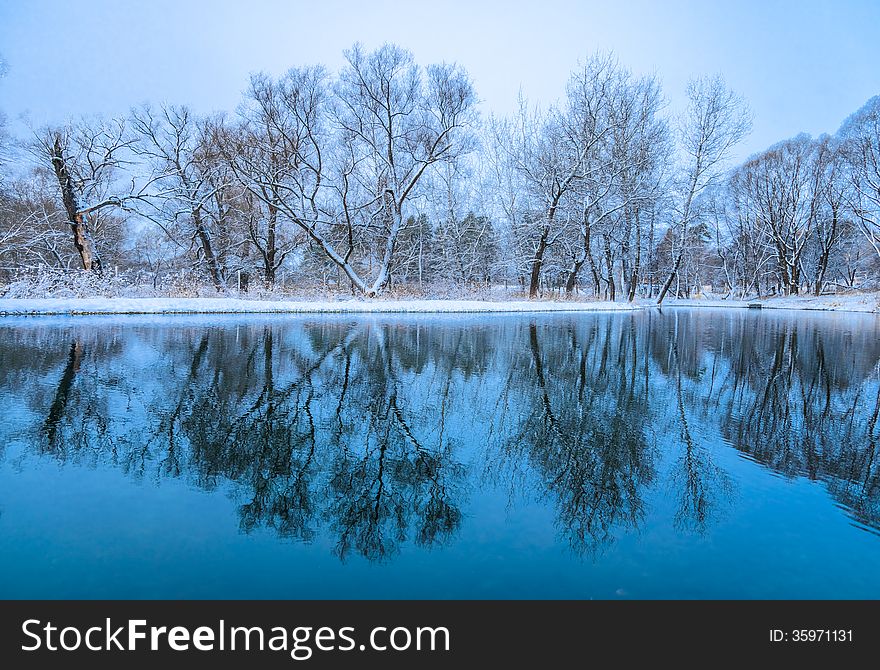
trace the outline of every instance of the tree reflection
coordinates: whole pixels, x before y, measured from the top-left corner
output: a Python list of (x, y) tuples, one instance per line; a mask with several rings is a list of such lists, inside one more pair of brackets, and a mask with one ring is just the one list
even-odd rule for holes
[(876, 462), (877, 418), (880, 389), (877, 376), (878, 344), (858, 346), (840, 341), (841, 336), (798, 327), (796, 323), (785, 322), (777, 325), (770, 322), (757, 329), (748, 354), (735, 360), (730, 370), (730, 385), (737, 391), (721, 398), (720, 426), (722, 433), (736, 448), (755, 460), (788, 477), (802, 476), (825, 482), (830, 493), (861, 523), (874, 528), (880, 527), (878, 504), (878, 467)]
[(49, 450), (56, 451), (58, 447), (57, 434), (58, 425), (65, 414), (74, 377), (79, 370), (83, 352), (81, 343), (75, 340), (71, 345), (68, 360), (58, 385), (46, 419), (45, 426), (46, 439)]
[(88, 327), (6, 329), (0, 338), (0, 394), (27, 387), (18, 424), (3, 427), (5, 443), (16, 430), (36, 452), (64, 462), (117, 467), (137, 479), (181, 478), (205, 490), (219, 488), (235, 499), (243, 533), (265, 530), (302, 543), (326, 537), (339, 559), (388, 560), (409, 544), (427, 549), (449, 544), (463, 526), (471, 490), (506, 487), (512, 512), (535, 497), (552, 508), (558, 533), (577, 555), (597, 556), (621, 534), (641, 529), (650, 517), (681, 531), (706, 533), (736, 498), (733, 478), (723, 467), (726, 444), (776, 473), (817, 480), (863, 526), (880, 530), (877, 458), (880, 340), (870, 328), (854, 331), (780, 316), (669, 310), (617, 315), (476, 320), (463, 327), (453, 320), (413, 321), (331, 318), (239, 323), (224, 327)]
[[(518, 395), (515, 402), (524, 408), (522, 421), (502, 447), (503, 458), (513, 462), (527, 461), (538, 474), (543, 494), (554, 501), (559, 529), (577, 554), (594, 554), (611, 541), (615, 527), (636, 528), (645, 514), (644, 490), (655, 478), (654, 456), (646, 436), (646, 397), (644, 388), (634, 383), (637, 348), (635, 324), (612, 332), (612, 322), (608, 319), (603, 328), (597, 323), (587, 332), (582, 345), (577, 329), (568, 329), (560, 339), (549, 329), (540, 329), (534, 321), (528, 327), (529, 366), (523, 360), (510, 367), (518, 372), (511, 378), (508, 388)], [(542, 349), (542, 332), (555, 339), (546, 354)]]
[[(434, 418), (433, 413), (419, 413), (402, 391), (400, 371), (413, 366), (423, 370), (427, 362), (414, 355), (411, 346), (401, 346), (397, 338), (409, 336), (392, 328), (381, 328), (355, 340), (344, 351), (345, 363), (334, 367), (343, 371), (339, 394), (332, 419), (333, 453), (329, 483), (332, 496), (327, 513), (337, 538), (336, 552), (342, 559), (353, 551), (371, 560), (380, 560), (396, 553), (412, 526), (416, 543), (424, 547), (443, 543), (458, 529), (462, 517), (458, 496), (462, 493), (465, 467), (455, 459), (453, 444), (444, 435), (445, 409), (441, 401), (437, 437), (429, 444), (426, 437)], [(450, 382), (447, 369), (444, 383), (447, 390)]]
[(733, 484), (728, 474), (721, 468), (715, 464), (710, 451), (695, 440), (690, 429), (685, 397), (682, 388), (682, 375), (679, 363), (677, 342), (673, 341), (672, 349), (676, 363), (676, 404), (681, 426), (681, 439), (684, 449), (673, 470), (672, 480), (673, 486), (679, 490), (679, 503), (674, 519), (675, 525), (679, 528), (705, 533), (719, 507), (728, 502), (733, 492)]

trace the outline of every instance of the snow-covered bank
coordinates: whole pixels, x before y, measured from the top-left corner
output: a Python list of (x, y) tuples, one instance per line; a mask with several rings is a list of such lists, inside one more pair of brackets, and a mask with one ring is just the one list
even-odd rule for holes
[[(495, 301), (438, 299), (412, 300), (379, 299), (373, 300), (342, 299), (338, 300), (250, 300), (234, 298), (0, 298), (0, 316), (57, 315), (146, 314), (150, 315), (182, 314), (363, 313), (404, 313), (427, 314), (586, 312), (632, 311), (656, 307), (654, 300), (641, 300), (634, 303), (600, 301), (590, 302), (540, 300), (503, 300)], [(670, 299), (664, 302), (663, 307), (744, 308), (756, 303), (767, 309), (783, 309), (880, 313), (880, 293), (844, 296), (805, 296), (759, 299), (748, 301), (712, 299)]]
[(880, 313), (880, 293), (865, 293), (863, 294), (812, 296), (800, 296), (761, 298), (746, 301), (713, 299), (674, 299), (665, 301), (663, 305), (676, 306), (699, 307), (745, 308), (753, 304), (760, 304), (763, 309), (786, 309), (820, 311), (835, 311), (873, 313)]
[(66, 299), (45, 298), (41, 299), (0, 299), (0, 315), (12, 316), (31, 315), (121, 314), (286, 313), (412, 313), (551, 312), (629, 311), (644, 308), (645, 304), (634, 304), (611, 302), (529, 301), (427, 300), (349, 300), (327, 301), (270, 301), (223, 298), (73, 298)]

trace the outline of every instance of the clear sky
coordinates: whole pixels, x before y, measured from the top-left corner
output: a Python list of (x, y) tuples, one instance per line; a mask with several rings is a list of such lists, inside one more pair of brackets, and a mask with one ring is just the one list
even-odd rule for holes
[(389, 40), (412, 50), (419, 62), (456, 61), (470, 71), (486, 111), (512, 112), (520, 86), (528, 99), (547, 104), (561, 96), (567, 76), (580, 59), (598, 50), (613, 50), (622, 63), (638, 73), (658, 73), (672, 110), (682, 107), (686, 81), (694, 75), (720, 72), (747, 100), (754, 114), (754, 131), (737, 152), (739, 158), (801, 131), (816, 134), (835, 131), (843, 119), (880, 91), (880, 0), (794, 1), (782, 0), (630, 2), (517, 1), (395, 2), (376, 0), (368, 2), (240, 0), (131, 2), (127, 0), (0, 0), (0, 53), (8, 63), (9, 73), (0, 83), (0, 108), (13, 120), (27, 113), (33, 126), (91, 114), (115, 115), (143, 102), (187, 103), (197, 111), (234, 110), (251, 71), (279, 74), (294, 65), (321, 62), (334, 69), (342, 64), (342, 50), (358, 40), (371, 48)]

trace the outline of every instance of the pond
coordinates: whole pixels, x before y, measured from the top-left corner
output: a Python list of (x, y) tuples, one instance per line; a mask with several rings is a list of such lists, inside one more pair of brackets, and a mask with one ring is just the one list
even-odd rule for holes
[(880, 598), (880, 425), (880, 318), (870, 315), (672, 308), (629, 313), (335, 316), (6, 317), (0, 324), (0, 598)]

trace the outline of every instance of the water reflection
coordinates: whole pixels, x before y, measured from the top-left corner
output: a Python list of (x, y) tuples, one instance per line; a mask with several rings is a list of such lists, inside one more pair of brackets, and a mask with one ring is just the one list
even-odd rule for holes
[(13, 418), (0, 424), (2, 443), (23, 442), (31, 453), (63, 462), (117, 468), (144, 482), (180, 477), (205, 490), (222, 487), (235, 497), (242, 532), (268, 527), (282, 537), (307, 543), (326, 536), (340, 560), (356, 554), (374, 562), (391, 559), (407, 543), (430, 549), (456, 541), (475, 494), (498, 489), (508, 496), (513, 511), (521, 499), (535, 498), (552, 507), (559, 537), (578, 555), (597, 556), (619, 536), (644, 527), (667, 500), (673, 509), (669, 522), (676, 532), (705, 534), (737, 504), (736, 483), (722, 463), (730, 448), (788, 478), (803, 477), (823, 482), (836, 501), (863, 527), (880, 529), (877, 462), (880, 341), (876, 319), (861, 317), (856, 328), (825, 318), (804, 319), (783, 315), (665, 310), (619, 315), (445, 319), (305, 319), (231, 320), (221, 327), (171, 319), (159, 325), (93, 321), (21, 321), (0, 327), (0, 396), (14, 396), (20, 402)]
[(656, 478), (655, 453), (646, 428), (649, 416), (646, 388), (636, 383), (638, 346), (635, 323), (606, 320), (583, 329), (572, 324), (559, 327), (529, 323), (523, 343), (510, 348), (520, 352), (507, 364), (511, 372), (504, 392), (506, 404), (517, 407), (514, 417), (502, 417), (495, 432), (503, 437), (497, 458), (492, 463), (515, 471), (526, 464), (535, 472), (540, 494), (552, 500), (562, 534), (577, 553), (591, 553), (612, 540), (615, 528), (636, 528), (645, 514), (644, 492)]

